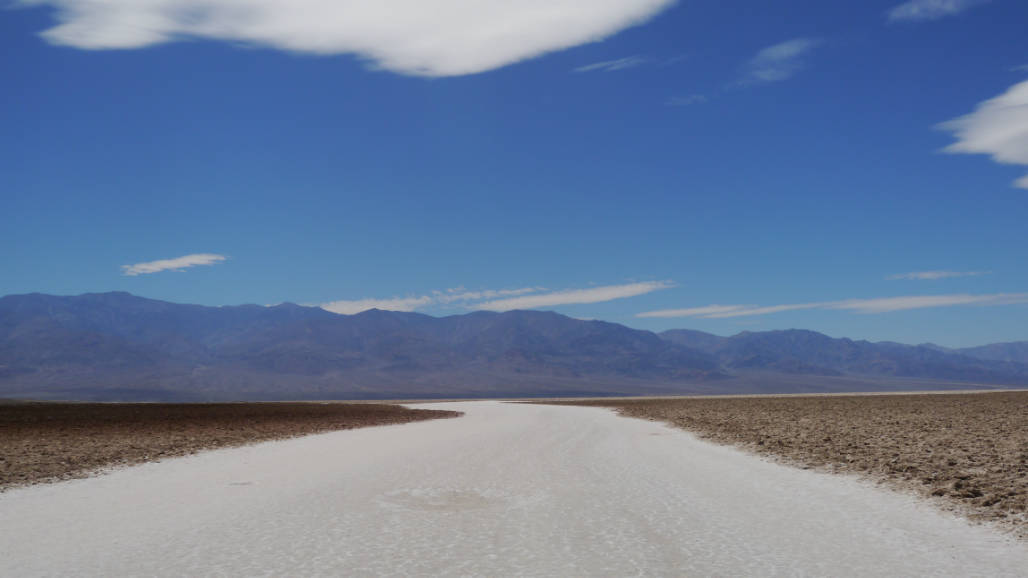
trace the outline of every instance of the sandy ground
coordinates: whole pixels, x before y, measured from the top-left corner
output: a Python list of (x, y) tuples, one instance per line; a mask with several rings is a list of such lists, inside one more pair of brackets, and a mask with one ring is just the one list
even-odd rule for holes
[(212, 404), (0, 402), (0, 491), (15, 486), (90, 475), (100, 469), (190, 454), (197, 451), (343, 429), (400, 423), (443, 417), (456, 417), (456, 413), (431, 410), (414, 410), (395, 405), (330, 403), (216, 403)]
[(14, 489), (0, 495), (0, 576), (79, 575), (262, 575), (699, 576), (924, 576), (1023, 576), (1028, 564), (1028, 545), (940, 511), (911, 496), (883, 490), (852, 478), (783, 466), (656, 422), (623, 418), (603, 408), (474, 402), (422, 406), (467, 412), (464, 418), (350, 430), (208, 452), (118, 470), (107, 475)]
[(940, 507), (956, 510), (974, 519), (999, 523), (1028, 539), (1028, 391), (986, 393), (825, 396), (785, 396), (567, 401), (614, 408), (626, 416), (661, 420), (717, 442), (732, 444), (760, 454), (774, 456), (795, 465), (864, 475), (903, 490), (911, 490), (934, 501)]

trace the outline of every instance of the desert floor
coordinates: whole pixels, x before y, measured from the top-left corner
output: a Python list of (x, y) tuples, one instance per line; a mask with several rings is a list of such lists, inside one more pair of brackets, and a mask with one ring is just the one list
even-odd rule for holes
[(955, 510), (973, 519), (1000, 523), (1028, 539), (1028, 390), (989, 393), (777, 396), (597, 400), (566, 402), (615, 408), (624, 416), (659, 420), (693, 432), (702, 438), (733, 445), (801, 467), (858, 474), (901, 490), (912, 491), (932, 500), (938, 507)]
[(198, 451), (343, 429), (401, 423), (441, 417), (457, 417), (458, 413), (433, 410), (414, 410), (396, 405), (331, 403), (215, 403), (209, 404), (0, 402), (0, 491), (16, 486), (91, 475), (99, 469), (145, 462), (194, 453)]
[(1028, 567), (1028, 545), (989, 526), (971, 524), (911, 495), (885, 490), (856, 478), (785, 466), (657, 422), (623, 418), (604, 408), (480, 402), (417, 406), (465, 412), (465, 417), (335, 432), (207, 452), (120, 469), (102, 476), (10, 489), (0, 496), (0, 575), (606, 575), (798, 575), (867, 576), (960, 575), (1017, 576)]

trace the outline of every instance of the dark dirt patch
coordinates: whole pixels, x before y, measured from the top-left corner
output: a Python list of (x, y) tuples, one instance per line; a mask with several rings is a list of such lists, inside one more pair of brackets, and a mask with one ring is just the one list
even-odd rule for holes
[(937, 394), (591, 400), (562, 403), (614, 407), (623, 415), (664, 421), (716, 442), (735, 445), (760, 454), (771, 455), (800, 466), (867, 475), (899, 488), (915, 490), (946, 508), (960, 511), (973, 519), (999, 522), (1012, 528), (1020, 536), (1028, 539), (1028, 391), (962, 394)]
[(198, 404), (144, 403), (20, 403), (0, 403), (0, 491), (11, 487), (61, 479), (86, 476), (101, 468), (132, 464), (190, 454), (202, 450), (337, 430), (459, 416), (459, 412), (432, 410), (414, 410), (395, 405), (354, 403), (220, 403)]

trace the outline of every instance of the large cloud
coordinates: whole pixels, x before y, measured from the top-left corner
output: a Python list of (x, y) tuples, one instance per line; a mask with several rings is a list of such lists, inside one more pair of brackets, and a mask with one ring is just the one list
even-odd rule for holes
[(404, 74), (431, 76), (448, 76), (478, 73), (554, 51), (600, 40), (628, 27), (642, 23), (673, 4), (672, 0), (181, 0), (22, 0), (23, 4), (53, 6), (59, 24), (43, 32), (43, 37), (52, 43), (84, 49), (119, 49), (138, 48), (190, 37), (244, 43), (290, 51), (319, 54), (353, 54), (371, 62), (374, 66)]
[[(944, 149), (946, 152), (986, 154), (990, 155), (994, 161), (1007, 164), (1028, 165), (1028, 80), (1013, 86), (1003, 94), (979, 104), (975, 111), (967, 115), (943, 123), (938, 126), (953, 133), (958, 140)], [(1014, 185), (1028, 190), (1028, 175), (1016, 180)]]

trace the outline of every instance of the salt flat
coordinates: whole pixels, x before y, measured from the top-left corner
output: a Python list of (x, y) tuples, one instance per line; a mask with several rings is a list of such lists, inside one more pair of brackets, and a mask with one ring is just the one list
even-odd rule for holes
[(1021, 542), (941, 513), (911, 497), (878, 489), (849, 478), (785, 467), (696, 439), (690, 434), (652, 422), (622, 418), (602, 408), (471, 402), (420, 406), (465, 411), (463, 418), (337, 432), (217, 451), (119, 470), (103, 476), (14, 490), (0, 494), (0, 576), (77, 575), (561, 575), (641, 575), (1024, 576), (1028, 567), (1028, 548)]

